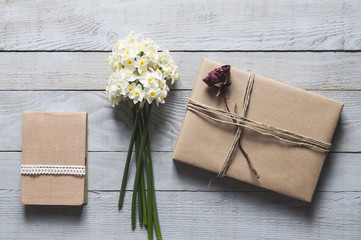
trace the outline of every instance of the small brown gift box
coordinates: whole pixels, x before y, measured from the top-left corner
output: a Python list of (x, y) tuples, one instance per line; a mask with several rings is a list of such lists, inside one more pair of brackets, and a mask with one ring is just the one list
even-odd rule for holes
[[(86, 172), (87, 142), (87, 112), (81, 112), (72, 113), (68, 112), (60, 113), (52, 112), (23, 112), (23, 119), (22, 159), (21, 190), (21, 203), (28, 205), (82, 205), (87, 202), (87, 176)], [(30, 166), (48, 166), (52, 167), (57, 166), (79, 166), (83, 174), (24, 174), (23, 169)], [(58, 167), (55, 171), (60, 171)], [(37, 171), (32, 168), (31, 171)]]
[[(238, 146), (234, 150), (226, 176), (236, 179), (292, 197), (305, 201), (310, 203), (327, 153), (306, 147), (293, 145), (270, 136), (266, 136), (244, 127), (241, 137), (241, 144), (251, 160), (260, 177), (256, 178)], [(246, 117), (252, 120), (328, 143), (331, 141), (343, 107), (343, 103), (264, 77), (256, 74)], [(173, 154), (173, 159), (185, 163), (217, 173), (220, 171), (233, 142), (236, 130), (234, 126), (223, 124), (203, 117), (198, 114), (188, 110), (184, 119)], [(218, 87), (209, 88), (202, 80), (209, 72), (223, 64), (205, 58), (201, 64), (190, 99), (215, 108), (226, 110), (224, 102), (221, 96), (216, 97)], [(231, 111), (236, 104), (239, 110), (242, 105), (245, 91), (249, 77), (249, 72), (231, 67), (231, 85), (226, 88), (227, 101)]]

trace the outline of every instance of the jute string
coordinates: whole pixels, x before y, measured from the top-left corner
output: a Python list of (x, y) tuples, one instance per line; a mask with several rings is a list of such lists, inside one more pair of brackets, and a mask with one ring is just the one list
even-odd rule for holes
[(253, 86), (255, 77), (254, 71), (249, 71), (249, 77), (246, 89), (245, 91), (243, 105), (241, 115), (206, 105), (191, 99), (188, 100), (187, 109), (188, 110), (219, 123), (231, 125), (237, 127), (237, 130), (231, 146), (226, 158), (218, 174), (218, 177), (224, 177), (231, 163), (232, 156), (237, 143), (241, 137), (242, 129), (246, 128), (267, 136), (271, 136), (277, 139), (290, 144), (311, 148), (325, 153), (331, 151), (331, 143), (324, 142), (286, 130), (262, 123), (248, 119), (246, 116)]

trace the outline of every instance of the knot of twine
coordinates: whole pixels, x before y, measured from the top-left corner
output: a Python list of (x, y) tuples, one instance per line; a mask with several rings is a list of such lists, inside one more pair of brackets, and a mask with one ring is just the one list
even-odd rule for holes
[(224, 124), (234, 125), (237, 129), (233, 142), (225, 160), (218, 174), (218, 177), (224, 177), (231, 163), (232, 156), (237, 143), (240, 139), (243, 127), (244, 128), (250, 129), (263, 135), (270, 136), (282, 141), (298, 146), (307, 147), (319, 151), (327, 153), (331, 150), (331, 143), (324, 142), (289, 131), (251, 120), (246, 117), (248, 107), (253, 86), (255, 75), (253, 71), (249, 71), (249, 77), (244, 96), (242, 111), (240, 115), (227, 111), (209, 106), (191, 99), (189, 99), (186, 109), (190, 111), (212, 120)]

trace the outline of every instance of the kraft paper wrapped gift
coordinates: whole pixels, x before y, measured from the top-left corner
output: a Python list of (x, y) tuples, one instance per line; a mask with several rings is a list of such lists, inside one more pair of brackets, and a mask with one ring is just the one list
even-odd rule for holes
[[(251, 160), (260, 177), (256, 178), (238, 146), (234, 150), (226, 176), (236, 179), (304, 201), (311, 202), (327, 153), (303, 146), (294, 145), (270, 136), (266, 136), (247, 128), (243, 128), (241, 139), (241, 144)], [(247, 112), (246, 118), (255, 121), (266, 124), (330, 144), (343, 107), (343, 103), (273, 80), (256, 74)], [(234, 126), (220, 123), (204, 117), (197, 113), (188, 110), (183, 121), (173, 155), (174, 160), (195, 166), (216, 173), (220, 171), (233, 142), (236, 130)], [(217, 62), (205, 58), (201, 64), (190, 99), (215, 108), (226, 110), (224, 102), (221, 96), (216, 97), (217, 87), (210, 88), (202, 80), (211, 71), (223, 65)], [(231, 112), (236, 103), (238, 110), (242, 106), (246, 87), (250, 76), (248, 71), (244, 71), (231, 67), (231, 85), (225, 90)], [(307, 78), (308, 72), (303, 77)]]
[(87, 203), (87, 180), (86, 176), (87, 140), (87, 113), (85, 112), (23, 112), (23, 119), (22, 159), (21, 168), (21, 203), (28, 205), (71, 205), (78, 206)]

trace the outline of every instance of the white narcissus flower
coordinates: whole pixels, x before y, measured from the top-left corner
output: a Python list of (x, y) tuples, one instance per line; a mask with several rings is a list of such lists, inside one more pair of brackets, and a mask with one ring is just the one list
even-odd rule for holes
[(115, 52), (120, 51), (118, 50), (122, 49), (126, 47), (126, 44), (124, 40), (118, 40), (116, 44), (113, 46), (113, 50), (111, 51)]
[(138, 57), (134, 64), (134, 65), (137, 69), (139, 74), (143, 72), (143, 71), (146, 72), (148, 67), (149, 60), (148, 58), (144, 56), (145, 57)]
[(173, 85), (175, 81), (177, 81), (179, 77), (178, 74), (178, 72), (175, 72), (171, 79), (171, 84)]
[(134, 104), (135, 104), (142, 101), (144, 97), (144, 92), (142, 86), (140, 84), (132, 83), (127, 88), (127, 93), (129, 98), (132, 99)]
[(160, 79), (158, 82), (158, 86), (161, 90), (162, 89), (166, 86), (166, 80), (164, 79)]
[(124, 83), (125, 84), (121, 83), (118, 83), (113, 85), (109, 88), (109, 92), (110, 92), (112, 96), (118, 97), (122, 97), (125, 93), (125, 90), (128, 84)]
[(158, 84), (159, 79), (160, 79), (159, 75), (155, 72), (148, 72), (144, 75), (146, 76), (141, 77), (140, 80), (141, 83), (145, 88), (150, 87), (156, 87)]
[(137, 42), (136, 48), (138, 52), (144, 51), (143, 50), (145, 46), (145, 43), (143, 42), (139, 42), (138, 44)]
[(117, 92), (114, 88), (114, 86), (111, 87), (107, 86), (106, 88), (106, 92), (108, 96), (108, 100), (111, 102), (113, 107), (114, 107), (119, 104), (119, 103), (122, 99), (122, 96), (119, 94)]
[(108, 79), (108, 85), (110, 86), (114, 84), (118, 81), (120, 81), (120, 75), (118, 71), (116, 72), (111, 73), (111, 74)]
[(132, 69), (128, 68), (124, 68), (119, 71), (120, 73), (121, 78), (129, 82), (133, 82), (137, 80), (137, 78), (135, 74), (133, 74), (134, 72)]
[(128, 70), (133, 72), (134, 70), (135, 72), (136, 67), (134, 66), (135, 60), (135, 58), (131, 57), (127, 58), (122, 58), (125, 59), (120, 62), (124, 65), (124, 68)]
[(159, 103), (164, 104), (165, 102), (165, 100), (164, 100), (167, 96), (169, 89), (169, 88), (166, 84), (165, 87), (163, 89), (159, 91), (157, 96), (156, 101), (157, 106), (159, 106)]
[(157, 73), (160, 78), (163, 78), (164, 77), (162, 71), (159, 69), (158, 68), (155, 72)]
[[(136, 53), (137, 53), (135, 49), (136, 48), (131, 47), (129, 48), (124, 48), (119, 51), (119, 55), (125, 60), (125, 59), (132, 58), (134, 59), (136, 57)], [(124, 62), (123, 63), (124, 65)]]
[(143, 36), (141, 34), (137, 34), (132, 31), (126, 38), (127, 45), (134, 46), (132, 45), (136, 45), (137, 42), (141, 39), (143, 39)]
[(150, 105), (153, 101), (153, 100), (157, 98), (159, 93), (161, 90), (158, 88), (152, 87), (154, 86), (148, 86), (150, 87), (146, 87), (144, 91), (145, 91), (145, 98)]
[(159, 58), (159, 54), (158, 51), (159, 47), (157, 45), (151, 44), (154, 42), (148, 41), (150, 42), (146, 43), (142, 51), (144, 52), (144, 53), (150, 60), (151, 61), (155, 63), (157, 62)]

